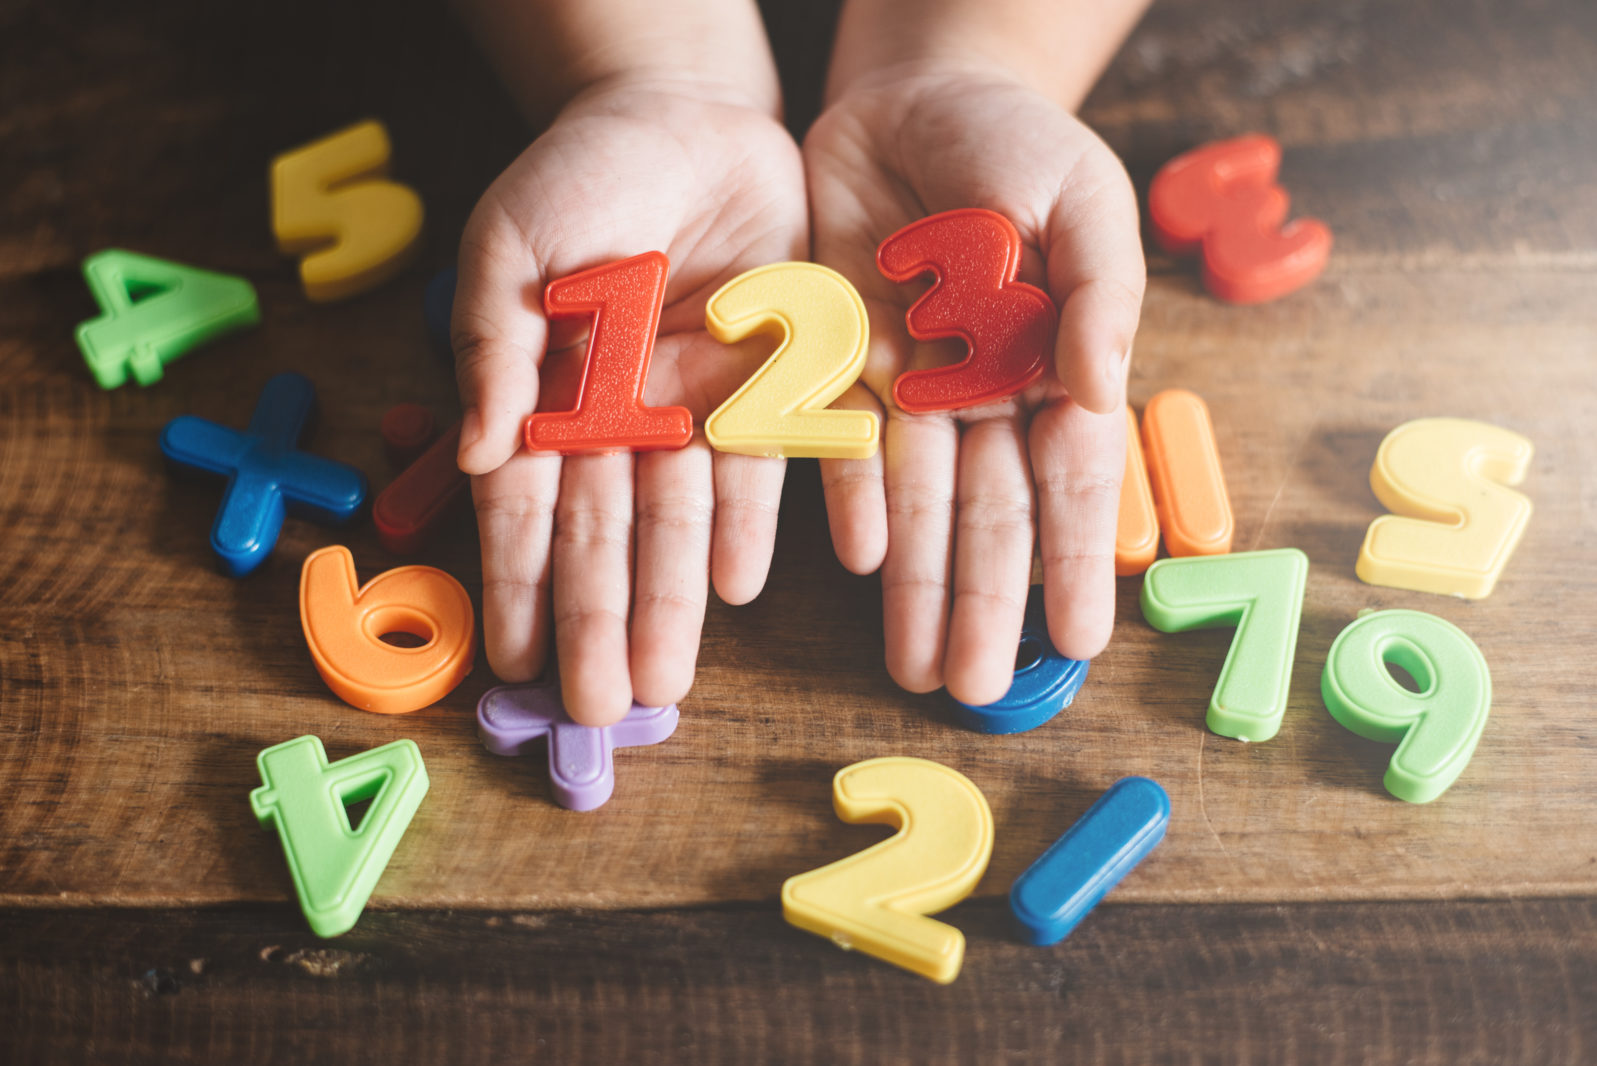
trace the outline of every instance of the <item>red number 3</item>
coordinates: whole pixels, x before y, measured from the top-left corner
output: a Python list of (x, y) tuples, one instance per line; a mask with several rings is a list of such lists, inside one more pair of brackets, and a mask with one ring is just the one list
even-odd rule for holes
[(962, 362), (942, 367), (904, 372), (894, 383), (893, 397), (900, 408), (911, 413), (956, 409), (998, 400), (1024, 389), (1042, 375), (1055, 335), (1057, 314), (1051, 299), (1036, 287), (1015, 281), (1021, 257), (1020, 235), (1006, 217), (985, 209), (964, 209), (935, 214), (904, 227), (881, 243), (876, 256), (879, 269), (888, 278), (901, 284), (929, 271), (937, 277), (931, 288), (909, 309), (906, 318), (910, 335), (921, 341), (961, 337), (969, 348)]

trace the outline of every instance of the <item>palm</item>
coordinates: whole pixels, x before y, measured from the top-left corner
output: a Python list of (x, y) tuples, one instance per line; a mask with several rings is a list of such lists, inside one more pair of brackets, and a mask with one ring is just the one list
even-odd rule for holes
[[(881, 461), (828, 465), (828, 504), (840, 557), (854, 570), (882, 568), (889, 668), (904, 687), (922, 691), (943, 684), (967, 703), (992, 702), (1008, 687), (1039, 525), (1051, 632), (1063, 652), (1086, 658), (1102, 648), (1112, 616), (1113, 512), (1121, 469), (1123, 361), (1098, 359), (1106, 346), (1125, 352), (1141, 291), (1140, 251), (1124, 283), (1093, 276), (1091, 249), (1081, 255), (1083, 218), (1107, 215), (1121, 247), (1136, 240), (1135, 208), (1119, 164), (1091, 132), (1061, 109), (1013, 83), (934, 72), (853, 91), (830, 108), (805, 141), (816, 258), (856, 282), (871, 314), (872, 347), (857, 406), (879, 405), (886, 419)], [(874, 260), (882, 239), (926, 215), (972, 205), (996, 210), (1015, 223), (1025, 248), (1019, 278), (1048, 291), (1062, 308), (1059, 370), (1007, 400), (940, 415), (907, 416), (892, 403), (892, 384), (905, 371), (944, 364), (961, 355), (956, 341), (917, 343), (908, 334), (903, 315), (925, 286), (898, 285), (881, 275)], [(1104, 310), (1105, 302), (1131, 306), (1130, 328)]]
[[(687, 406), (698, 422), (752, 372), (760, 356), (753, 347), (719, 345), (704, 330), (704, 303), (720, 284), (753, 265), (802, 256), (806, 238), (802, 169), (795, 144), (773, 120), (750, 110), (651, 92), (580, 99), (494, 183), (477, 208), (461, 247), (462, 292), (453, 321), (464, 395), (481, 413), (481, 435), (464, 443), (460, 463), (473, 477), (484, 557), (484, 629), (490, 664), (504, 680), (521, 680), (541, 672), (552, 622), (568, 710), (581, 721), (601, 725), (623, 715), (632, 700), (656, 704), (679, 700), (691, 683), (710, 570), (723, 597), (739, 603), (758, 592), (768, 565), (783, 469), (780, 462), (711, 453), (700, 434), (680, 452), (562, 457), (518, 451), (518, 428), (544, 384), (555, 394), (580, 375), (587, 324), (543, 319), (542, 286), (561, 276), (652, 249), (664, 251), (672, 265), (645, 393), (646, 404)], [(570, 406), (570, 396), (550, 396), (540, 406)]]

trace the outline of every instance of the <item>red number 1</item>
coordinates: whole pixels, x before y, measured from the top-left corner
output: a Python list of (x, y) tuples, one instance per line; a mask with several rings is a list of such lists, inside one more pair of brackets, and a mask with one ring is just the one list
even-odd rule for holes
[(645, 450), (684, 448), (692, 435), (692, 416), (685, 407), (645, 407), (643, 393), (664, 297), (669, 261), (663, 253), (652, 251), (557, 279), (546, 286), (544, 300), (549, 318), (592, 316), (593, 322), (575, 409), (567, 412), (540, 412), (529, 416), (523, 428), (528, 448), (569, 454), (616, 449)]
[(961, 337), (969, 347), (965, 360), (948, 366), (905, 372), (894, 381), (894, 398), (900, 408), (911, 413), (956, 409), (1002, 399), (1030, 385), (1041, 376), (1054, 343), (1057, 315), (1051, 299), (1036, 287), (1016, 281), (1021, 255), (1020, 235), (1007, 218), (986, 209), (964, 209), (935, 214), (904, 227), (881, 243), (876, 257), (880, 271), (899, 284), (930, 271), (937, 281), (905, 315), (910, 334), (919, 341)]

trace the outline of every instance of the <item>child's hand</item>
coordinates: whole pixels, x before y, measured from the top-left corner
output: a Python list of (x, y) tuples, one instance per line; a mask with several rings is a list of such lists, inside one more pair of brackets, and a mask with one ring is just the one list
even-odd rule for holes
[(511, 682), (542, 672), (552, 620), (566, 708), (581, 723), (600, 726), (622, 718), (633, 701), (656, 706), (682, 699), (692, 682), (710, 574), (722, 599), (741, 604), (758, 594), (770, 564), (783, 461), (710, 452), (700, 429), (683, 451), (567, 457), (524, 450), (520, 427), (538, 399), (541, 363), (583, 359), (587, 329), (559, 321), (552, 334), (541, 305), (546, 282), (651, 249), (665, 251), (672, 266), (644, 399), (650, 406), (688, 406), (697, 424), (755, 370), (763, 352), (716, 343), (704, 329), (704, 303), (720, 284), (754, 265), (806, 257), (806, 207), (800, 152), (770, 112), (744, 103), (724, 90), (673, 77), (607, 79), (576, 97), (483, 196), (462, 239), (452, 334), (465, 413), (459, 463), (472, 478), (482, 545), (485, 649), (495, 674)]
[[(1034, 535), (1040, 537), (1049, 630), (1054, 643), (1068, 657), (1089, 658), (1106, 646), (1113, 620), (1115, 527), (1125, 448), (1125, 378), (1145, 281), (1134, 193), (1120, 162), (1096, 136), (1063, 108), (1020, 82), (1000, 65), (967, 58), (900, 63), (863, 75), (842, 89), (804, 141), (816, 258), (856, 283), (870, 311), (871, 350), (866, 373), (846, 401), (884, 414), (882, 453), (873, 459), (822, 464), (834, 545), (843, 564), (859, 574), (882, 568), (887, 666), (897, 683), (917, 693), (944, 685), (961, 701), (980, 705), (1001, 698), (1011, 682), (1030, 576)], [(908, 335), (904, 315), (927, 285), (892, 283), (878, 272), (874, 256), (880, 242), (906, 224), (936, 212), (965, 207), (990, 208), (1013, 221), (1026, 247), (1019, 278), (1047, 291), (1061, 311), (1053, 373), (1008, 401), (942, 414), (911, 416), (894, 407), (891, 388), (899, 373), (957, 358), (957, 340), (917, 344)]]

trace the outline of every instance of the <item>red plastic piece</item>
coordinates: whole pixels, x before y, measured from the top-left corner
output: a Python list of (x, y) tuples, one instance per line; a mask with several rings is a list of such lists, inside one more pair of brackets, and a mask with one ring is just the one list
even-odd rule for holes
[(416, 460), (433, 440), (436, 433), (435, 419), (430, 410), (418, 403), (401, 403), (389, 409), (381, 419), (380, 430), (387, 459), (394, 468), (403, 469)]
[(645, 407), (642, 396), (663, 303), (669, 261), (663, 253), (652, 251), (560, 278), (546, 285), (544, 300), (549, 318), (592, 316), (592, 326), (575, 411), (532, 414), (523, 427), (528, 448), (570, 454), (598, 451), (679, 449), (687, 444), (692, 436), (692, 415), (685, 407)]
[(876, 258), (881, 273), (900, 284), (928, 271), (936, 276), (932, 287), (909, 309), (906, 318), (910, 335), (921, 341), (961, 337), (969, 347), (964, 361), (943, 367), (905, 372), (894, 382), (893, 395), (900, 409), (913, 413), (955, 409), (1000, 400), (1029, 386), (1041, 376), (1054, 345), (1058, 313), (1048, 295), (1036, 287), (1015, 281), (1021, 258), (1021, 238), (1009, 219), (986, 209), (961, 209), (930, 216), (904, 227), (881, 243)]
[(1155, 176), (1149, 194), (1149, 213), (1157, 242), (1171, 254), (1193, 254), (1201, 250), (1205, 286), (1216, 296), (1232, 303), (1260, 303), (1278, 298), (1305, 286), (1323, 271), (1333, 242), (1330, 230), (1318, 220), (1300, 219), (1283, 226), (1289, 207), (1289, 196), (1275, 181), (1282, 157), (1279, 143), (1266, 135), (1254, 134), (1201, 146), (1167, 163)]
[(456, 504), (464, 501), (469, 480), (455, 465), (462, 425), (458, 421), (393, 481), (375, 500), (371, 514), (382, 544), (393, 553), (402, 555), (416, 553), (429, 541)]

